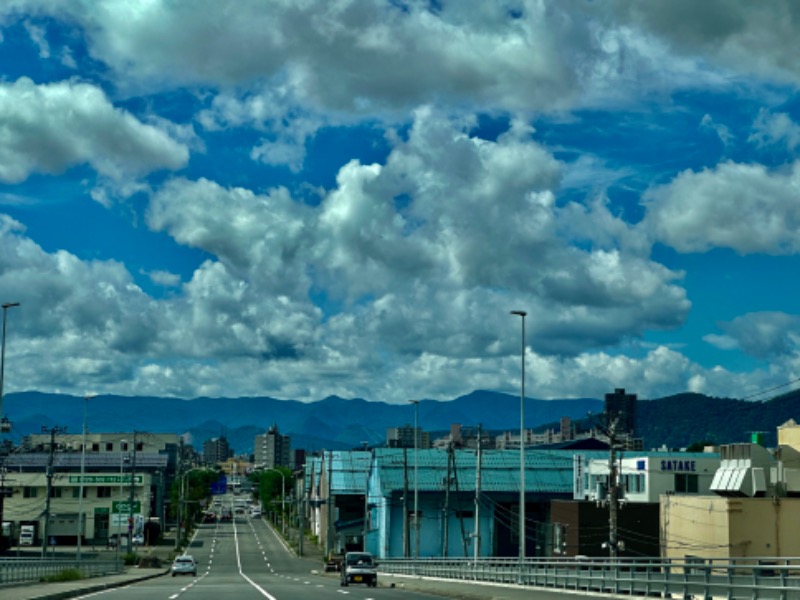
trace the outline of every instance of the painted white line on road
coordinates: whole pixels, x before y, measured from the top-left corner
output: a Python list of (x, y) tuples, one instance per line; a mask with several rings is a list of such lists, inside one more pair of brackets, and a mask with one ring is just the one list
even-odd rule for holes
[(238, 531), (236, 526), (235, 518), (233, 522), (234, 532), (234, 537), (236, 552), (237, 564), (240, 576), (243, 578), (262, 595), (270, 600), (278, 600), (271, 595), (265, 590), (251, 579), (243, 572), (241, 564), (241, 558), (238, 540)]

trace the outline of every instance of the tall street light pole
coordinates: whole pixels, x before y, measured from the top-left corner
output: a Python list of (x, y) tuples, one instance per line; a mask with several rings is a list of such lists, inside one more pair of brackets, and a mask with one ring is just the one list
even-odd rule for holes
[(526, 523), (525, 498), (525, 438), (524, 415), (525, 391), (525, 318), (527, 315), (526, 311), (515, 310), (510, 313), (521, 317), (521, 383), (520, 406), (520, 471), (519, 526), (519, 548), (520, 576), (522, 565), (525, 559)]
[(283, 534), (286, 535), (286, 528), (285, 523), (286, 519), (285, 512), (285, 499), (286, 495), (285, 484), (285, 475), (282, 470), (275, 467), (272, 467), (267, 470), (270, 471), (275, 471), (281, 475), (282, 488), (281, 509), (282, 514), (281, 521), (281, 526)]
[(2, 329), (2, 348), (0, 351), (0, 433), (10, 431), (10, 424), (7, 420), (3, 418), (2, 407), (3, 394), (4, 376), (5, 354), (6, 331), (7, 311), (9, 308), (21, 306), (19, 302), (14, 302), (12, 303), (4, 303), (1, 305), (3, 310)]
[(420, 541), (419, 496), (418, 465), (418, 440), (419, 436), (418, 421), (418, 414), (419, 400), (409, 400), (414, 406), (415, 411), (414, 422), (414, 535), (414, 559), (419, 559)]

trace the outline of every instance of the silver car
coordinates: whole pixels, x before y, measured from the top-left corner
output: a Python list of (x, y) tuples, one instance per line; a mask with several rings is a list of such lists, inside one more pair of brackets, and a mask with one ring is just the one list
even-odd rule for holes
[(175, 558), (172, 566), (171, 571), (173, 577), (179, 574), (190, 574), (196, 577), (197, 571), (197, 564), (194, 558), (190, 555), (183, 555)]

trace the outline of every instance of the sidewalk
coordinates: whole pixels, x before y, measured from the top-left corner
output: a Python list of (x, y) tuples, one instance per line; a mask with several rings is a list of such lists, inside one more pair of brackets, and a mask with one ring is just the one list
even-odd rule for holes
[(49, 600), (64, 599), (126, 585), (136, 582), (164, 575), (168, 571), (163, 568), (158, 569), (131, 567), (121, 574), (80, 580), (69, 582), (25, 584), (11, 587), (0, 587), (0, 596), (5, 600)]
[[(173, 545), (165, 544), (164, 545), (140, 547), (138, 551), (140, 558), (155, 556), (161, 560), (162, 566), (158, 568), (139, 567), (135, 566), (126, 567), (124, 573), (67, 582), (43, 583), (23, 583), (16, 585), (0, 585), (0, 596), (4, 600), (54, 600), (65, 599), (127, 585), (164, 575), (169, 572), (175, 550)], [(302, 558), (323, 564), (323, 551), (310, 541), (304, 541)], [(292, 551), (297, 555), (296, 543)], [(108, 551), (112, 556), (114, 551)], [(60, 547), (60, 551), (67, 550)]]
[[(66, 582), (48, 582), (12, 584), (0, 586), (0, 596), (5, 600), (39, 600), (50, 599), (54, 600), (68, 598), (122, 586), (164, 575), (169, 572), (172, 557), (174, 550), (173, 546), (161, 545), (157, 546), (141, 547), (137, 550), (140, 558), (157, 557), (161, 562), (161, 566), (156, 568), (132, 566), (126, 567), (123, 573)], [(65, 551), (63, 547), (58, 551)], [(107, 552), (113, 556), (112, 551)]]

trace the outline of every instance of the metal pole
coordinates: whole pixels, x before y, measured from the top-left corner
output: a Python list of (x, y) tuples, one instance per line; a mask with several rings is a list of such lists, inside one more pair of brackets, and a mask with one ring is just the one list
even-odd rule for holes
[(286, 496), (285, 491), (285, 476), (283, 472), (279, 470), (282, 480), (282, 500), (281, 498), (282, 516), (281, 520), (282, 526), (282, 531), (285, 538), (286, 535), (286, 524), (285, 501)]
[(525, 495), (526, 490), (525, 479), (525, 432), (524, 421), (525, 387), (525, 319), (527, 312), (516, 310), (511, 312), (512, 315), (520, 316), (522, 325), (521, 332), (521, 383), (520, 406), (520, 476), (519, 519), (519, 547), (520, 577), (523, 563), (525, 559), (526, 527)]
[(133, 552), (133, 546), (132, 542), (133, 532), (134, 496), (135, 475), (136, 465), (137, 441), (137, 432), (133, 431), (133, 448), (130, 479), (129, 504), (128, 535), (127, 546), (127, 550), (129, 554)]
[(480, 499), (481, 477), (482, 458), (481, 435), (481, 430), (478, 426), (476, 477), (475, 489), (474, 532), (473, 536), (474, 546), (474, 560), (476, 564), (479, 557), (480, 539)]
[(178, 484), (178, 504), (176, 513), (177, 515), (177, 521), (175, 547), (176, 551), (180, 547), (182, 535), (182, 480), (183, 458), (183, 439), (182, 435), (179, 439), (179, 450), (177, 470)]
[(119, 440), (120, 448), (120, 468), (119, 487), (118, 494), (119, 500), (118, 500), (116, 517), (117, 525), (117, 537), (115, 549), (115, 553), (117, 566), (119, 569), (119, 555), (121, 543), (121, 511), (120, 511), (123, 494), (124, 464), (124, 456), (122, 452), (121, 446), (124, 441), (127, 446), (127, 440)]
[(2, 328), (2, 348), (0, 351), (0, 432), (5, 432), (10, 431), (10, 423), (3, 419), (2, 406), (4, 383), (5, 346), (6, 336), (6, 332), (7, 312), (8, 308), (21, 306), (19, 302), (14, 302), (12, 303), (6, 303), (2, 304), (3, 313)]
[(83, 507), (85, 468), (87, 424), (88, 404), (88, 400), (93, 396), (87, 395), (84, 398), (83, 424), (82, 433), (81, 464), (80, 481), (79, 492), (79, 507), (78, 522), (77, 541), (76, 545), (77, 551), (77, 560), (79, 568), (81, 563), (82, 545), (82, 538), (84, 531), (83, 522), (84, 518)]
[(414, 429), (414, 528), (414, 559), (418, 559), (420, 555), (420, 529), (419, 506), (419, 491), (418, 468), (418, 449), (419, 443), (418, 414), (419, 400), (409, 400), (415, 406)]
[(48, 463), (46, 470), (46, 478), (47, 482), (45, 507), (44, 516), (44, 529), (42, 538), (41, 557), (45, 558), (48, 541), (51, 499), (52, 489), (53, 469), (55, 446), (55, 435), (66, 432), (66, 427), (53, 427), (48, 430), (45, 426), (41, 431), (50, 433), (50, 445)]

